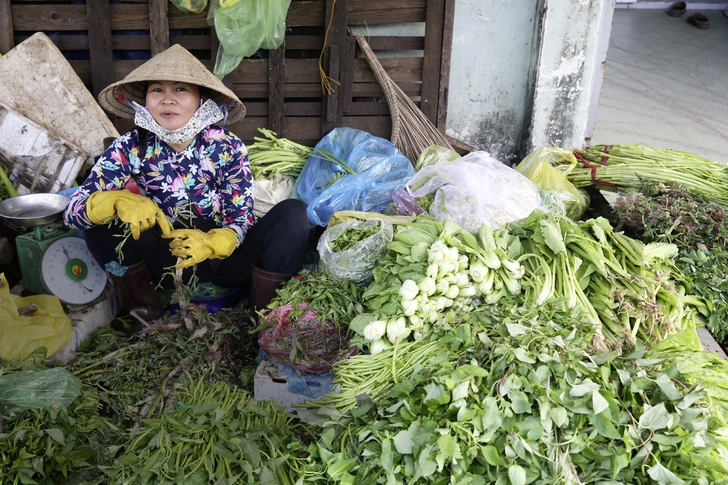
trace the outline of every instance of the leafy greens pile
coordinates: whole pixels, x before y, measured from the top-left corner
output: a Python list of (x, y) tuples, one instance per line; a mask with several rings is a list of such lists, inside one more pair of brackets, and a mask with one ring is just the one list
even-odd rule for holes
[(728, 251), (726, 247), (728, 240), (728, 222), (725, 216), (726, 208), (708, 197), (687, 189), (683, 186), (666, 184), (644, 184), (640, 187), (621, 194), (613, 207), (619, 218), (619, 227), (647, 242), (668, 242), (676, 245), (680, 251), (679, 257), (674, 262), (679, 273), (675, 276), (691, 293), (702, 297), (709, 310), (705, 323), (709, 331), (718, 342), (723, 342), (728, 336)]

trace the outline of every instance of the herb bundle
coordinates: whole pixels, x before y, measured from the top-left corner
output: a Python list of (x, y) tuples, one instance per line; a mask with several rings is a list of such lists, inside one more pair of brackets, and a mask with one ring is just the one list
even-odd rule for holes
[(691, 192), (711, 199), (720, 204), (728, 204), (728, 170), (724, 164), (712, 161), (691, 153), (672, 150), (655, 149), (645, 145), (598, 145), (588, 146), (574, 151), (576, 158), (581, 161), (582, 165), (565, 162), (556, 166), (576, 187), (597, 186), (603, 190), (621, 190), (638, 187), (647, 182), (654, 183), (664, 183), (681, 185)]
[(723, 342), (728, 336), (728, 249), (728, 222), (725, 216), (725, 207), (702, 195), (689, 191), (684, 187), (671, 184), (645, 184), (620, 195), (613, 207), (619, 218), (619, 227), (636, 235), (645, 242), (667, 242), (677, 245), (680, 249), (679, 257), (674, 261), (679, 273), (676, 277), (690, 292), (703, 298), (708, 308), (703, 312), (707, 328), (718, 342)]

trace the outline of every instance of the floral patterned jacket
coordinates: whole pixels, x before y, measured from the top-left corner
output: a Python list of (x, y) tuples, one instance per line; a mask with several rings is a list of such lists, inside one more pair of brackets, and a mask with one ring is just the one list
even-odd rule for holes
[(195, 206), (203, 217), (221, 227), (230, 228), (236, 232), (240, 246), (248, 230), (255, 222), (253, 211), (253, 179), (246, 148), (239, 138), (225, 129), (215, 125), (210, 125), (198, 134), (186, 149), (178, 153), (151, 133), (147, 135), (146, 152), (143, 158), (139, 157), (140, 148), (138, 131), (134, 130), (117, 138), (96, 163), (87, 179), (70, 198), (64, 214), (64, 223), (72, 229), (88, 229), (95, 225), (86, 216), (86, 201), (95, 191), (129, 189), (135, 192), (135, 184), (141, 193), (151, 198), (163, 211), (171, 222), (181, 218)]

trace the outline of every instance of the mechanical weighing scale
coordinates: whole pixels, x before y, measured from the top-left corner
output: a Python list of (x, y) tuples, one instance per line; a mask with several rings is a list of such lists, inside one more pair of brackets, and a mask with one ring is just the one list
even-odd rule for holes
[(16, 237), (15, 241), (19, 260), (23, 288), (32, 293), (54, 295), (67, 305), (87, 305), (102, 295), (107, 281), (104, 271), (96, 262), (88, 250), (84, 240), (76, 235), (75, 231), (67, 229), (59, 222), (68, 198), (58, 194), (29, 194), (11, 198), (0, 202), (0, 217), (17, 230), (32, 230)]

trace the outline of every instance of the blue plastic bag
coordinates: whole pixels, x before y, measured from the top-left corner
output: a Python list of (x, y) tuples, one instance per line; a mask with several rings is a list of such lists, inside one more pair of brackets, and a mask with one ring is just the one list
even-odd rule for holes
[(389, 141), (352, 128), (335, 128), (316, 145), (316, 149), (331, 153), (342, 159), (356, 173), (343, 176), (337, 174), (346, 173), (342, 167), (313, 155), (308, 160), (298, 179), (297, 188), (298, 197), (306, 203), (309, 220), (315, 225), (326, 226), (334, 212), (345, 210), (355, 210), (371, 212), (382, 212), (392, 201), (392, 195), (397, 188), (404, 185), (415, 172), (411, 162)]

